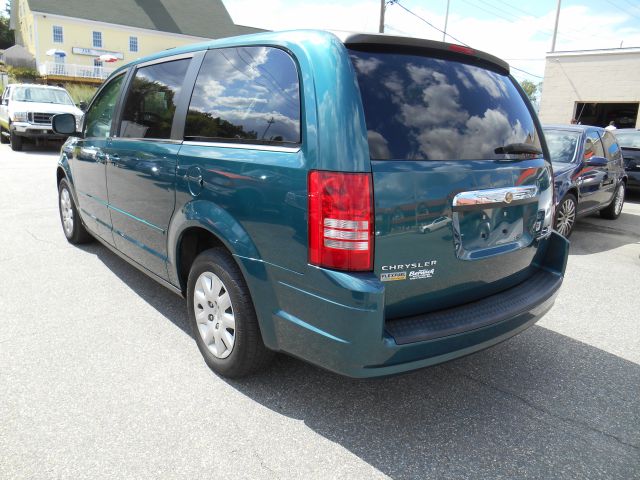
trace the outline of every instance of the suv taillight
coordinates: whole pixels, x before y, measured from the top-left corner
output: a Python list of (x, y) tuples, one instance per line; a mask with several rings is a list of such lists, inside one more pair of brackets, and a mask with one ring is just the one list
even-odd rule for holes
[(372, 181), (370, 173), (348, 173), (324, 171), (310, 171), (308, 178), (309, 248), (309, 263), (316, 265), (334, 269), (350, 271), (367, 271), (373, 269), (373, 216)]

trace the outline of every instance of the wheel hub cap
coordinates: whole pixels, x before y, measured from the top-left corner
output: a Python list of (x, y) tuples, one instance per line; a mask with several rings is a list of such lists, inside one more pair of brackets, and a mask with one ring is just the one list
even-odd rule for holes
[(194, 294), (194, 310), (199, 333), (203, 341), (211, 353), (218, 358), (227, 358), (231, 353), (235, 343), (235, 319), (233, 307), (227, 288), (218, 276), (211, 272), (204, 272), (197, 278)]
[(71, 236), (73, 232), (73, 224), (74, 220), (73, 215), (73, 210), (71, 202), (71, 198), (68, 190), (65, 188), (61, 191), (60, 198), (60, 208), (62, 219), (63, 227), (67, 236)]

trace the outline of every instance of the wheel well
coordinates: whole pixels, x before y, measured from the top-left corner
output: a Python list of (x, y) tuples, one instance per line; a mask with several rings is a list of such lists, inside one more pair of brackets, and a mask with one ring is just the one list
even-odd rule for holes
[(565, 197), (568, 194), (573, 194), (576, 198), (577, 199), (579, 198), (578, 191), (578, 189), (574, 187), (572, 187), (565, 193)]
[(202, 228), (194, 227), (188, 229), (182, 234), (177, 251), (177, 263), (180, 286), (183, 292), (186, 292), (187, 283), (190, 269), (196, 257), (202, 252), (210, 248), (221, 247), (226, 248), (222, 242), (214, 235), (210, 232)]
[(62, 179), (64, 179), (66, 176), (63, 168), (58, 166), (56, 176), (57, 174), (57, 185), (59, 185)]

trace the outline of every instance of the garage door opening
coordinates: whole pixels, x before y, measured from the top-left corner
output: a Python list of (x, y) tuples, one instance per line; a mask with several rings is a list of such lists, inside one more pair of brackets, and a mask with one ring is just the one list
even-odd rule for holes
[(617, 128), (634, 128), (638, 117), (639, 103), (592, 103), (576, 102), (575, 114), (574, 117), (578, 123), (585, 125), (591, 125), (605, 127), (613, 120)]

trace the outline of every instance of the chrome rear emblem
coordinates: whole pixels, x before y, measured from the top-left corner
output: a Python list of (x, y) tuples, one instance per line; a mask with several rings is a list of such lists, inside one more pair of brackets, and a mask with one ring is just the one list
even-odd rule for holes
[(504, 199), (505, 203), (511, 203), (513, 200), (513, 193), (509, 191), (509, 192), (506, 193)]

